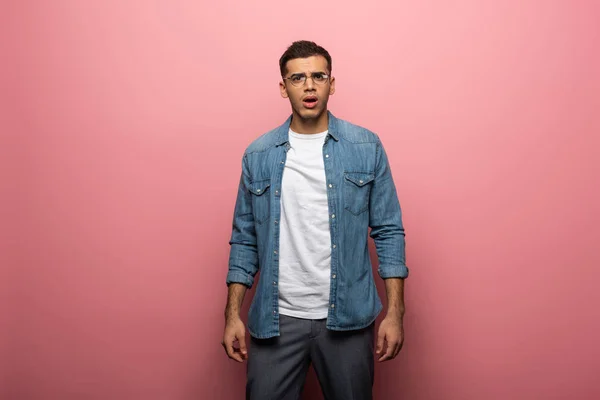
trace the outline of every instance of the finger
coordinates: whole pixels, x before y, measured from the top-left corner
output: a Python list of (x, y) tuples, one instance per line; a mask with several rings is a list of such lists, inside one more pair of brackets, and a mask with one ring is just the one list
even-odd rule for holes
[(245, 338), (245, 335), (242, 333), (238, 338), (239, 343), (240, 347), (240, 351), (244, 359), (247, 358), (247, 350)]
[(230, 358), (239, 362), (243, 362), (241, 356), (237, 353), (236, 353), (233, 347), (233, 339), (229, 338), (225, 340), (225, 345), (227, 354)]
[(376, 350), (377, 354), (379, 354), (381, 353), (383, 349), (385, 336), (385, 332), (384, 331), (380, 329), (378, 333), (377, 345)]
[(396, 348), (395, 352), (393, 357), (395, 358), (399, 353), (401, 350), (403, 346), (403, 342), (404, 341), (400, 340), (397, 345)]
[(400, 343), (398, 342), (395, 346), (393, 352), (391, 356), (391, 359), (395, 359), (398, 354), (400, 350)]
[(396, 342), (390, 341), (388, 339), (387, 344), (387, 348), (385, 354), (378, 360), (381, 362), (386, 361), (392, 358), (393, 353), (395, 348)]

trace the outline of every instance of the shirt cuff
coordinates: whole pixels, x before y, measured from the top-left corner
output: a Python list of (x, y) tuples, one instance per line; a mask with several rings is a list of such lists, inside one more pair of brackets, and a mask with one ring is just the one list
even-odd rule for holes
[(401, 278), (403, 279), (408, 277), (409, 273), (409, 269), (404, 265), (397, 266), (380, 266), (378, 270), (379, 275), (382, 279), (395, 278)]
[(232, 283), (239, 283), (244, 285), (248, 287), (249, 288), (252, 286), (253, 282), (253, 277), (248, 274), (236, 271), (229, 271), (227, 275), (226, 284), (228, 285)]

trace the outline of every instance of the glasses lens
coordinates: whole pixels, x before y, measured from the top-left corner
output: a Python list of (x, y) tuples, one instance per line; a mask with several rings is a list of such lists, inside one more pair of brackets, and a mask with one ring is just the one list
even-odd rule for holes
[(306, 76), (304, 75), (294, 75), (290, 77), (290, 82), (295, 86), (302, 86), (304, 83), (306, 79)]
[(327, 76), (326, 74), (322, 74), (318, 73), (312, 75), (314, 82), (318, 84), (322, 84), (326, 82), (327, 80)]

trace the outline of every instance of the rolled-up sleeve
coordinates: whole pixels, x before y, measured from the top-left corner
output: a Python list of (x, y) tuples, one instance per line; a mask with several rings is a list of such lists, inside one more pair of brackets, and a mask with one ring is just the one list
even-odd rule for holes
[(246, 156), (244, 156), (242, 163), (242, 172), (240, 178), (233, 219), (231, 238), (229, 242), (230, 246), (229, 264), (226, 282), (227, 285), (234, 283), (241, 283), (248, 287), (252, 287), (254, 281), (254, 277), (258, 271), (258, 259), (257, 244), (252, 207), (252, 195), (248, 189), (249, 176)]
[(382, 143), (378, 139), (377, 146), (377, 156), (375, 176), (371, 192), (369, 206), (370, 217), (369, 222), (371, 230), (370, 235), (374, 240), (379, 265), (378, 272), (381, 278), (408, 278), (409, 270), (406, 264), (405, 241), (405, 232), (402, 219), (402, 212), (387, 155)]

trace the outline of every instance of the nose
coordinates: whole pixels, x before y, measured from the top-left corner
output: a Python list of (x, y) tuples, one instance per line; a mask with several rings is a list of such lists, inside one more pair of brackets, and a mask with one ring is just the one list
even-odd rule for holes
[(312, 91), (314, 86), (314, 82), (312, 78), (312, 76), (307, 76), (305, 83), (305, 90), (308, 91)]

